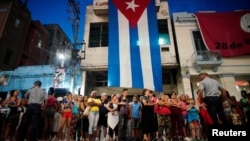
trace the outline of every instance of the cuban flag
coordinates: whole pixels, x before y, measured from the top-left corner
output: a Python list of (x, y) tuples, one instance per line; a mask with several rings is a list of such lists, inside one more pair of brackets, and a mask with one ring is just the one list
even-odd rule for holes
[(108, 61), (108, 86), (111, 87), (139, 88), (146, 88), (155, 91), (162, 91), (162, 73), (160, 51), (160, 47), (158, 43), (159, 36), (158, 33), (158, 29), (156, 13), (155, 0), (109, 0), (109, 38)]

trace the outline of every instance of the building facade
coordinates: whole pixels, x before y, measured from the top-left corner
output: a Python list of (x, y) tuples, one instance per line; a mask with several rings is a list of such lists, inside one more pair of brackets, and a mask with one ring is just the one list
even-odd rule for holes
[(21, 58), (20, 53), (25, 44), (26, 36), (27, 36), (31, 20), (31, 16), (29, 11), (25, 5), (21, 1), (17, 0), (1, 0), (0, 3), (0, 69), (3, 70), (12, 70), (18, 67), (21, 61)]
[(50, 87), (61, 88), (65, 88), (76, 94), (80, 88), (81, 77), (79, 70), (79, 62), (74, 55), (74, 51), (76, 50), (68, 37), (58, 24), (51, 24), (43, 25), (38, 21), (32, 21), (30, 12), (27, 8), (26, 3), (19, 0), (1, 0), (0, 3), (0, 92), (5, 94), (12, 89), (24, 90), (29, 88), (37, 78), (43, 82), (43, 88), (47, 90)]
[(66, 65), (69, 65), (69, 60), (71, 60), (71, 58), (73, 47), (71, 42), (69, 38), (61, 28), (58, 24), (45, 24), (42, 26), (46, 29), (48, 37), (48, 50), (45, 50), (49, 53), (48, 60), (48, 64), (52, 64), (56, 65), (61, 64), (62, 59), (60, 59), (58, 55), (60, 54), (64, 54), (66, 58), (65, 59), (67, 60)]
[(12, 71), (4, 71), (0, 72), (0, 74), (7, 74), (9, 78), (5, 83), (0, 83), (0, 96), (3, 100), (5, 98), (8, 92), (15, 89), (19, 90), (21, 95), (25, 93), (26, 91), (32, 87), (33, 87), (33, 83), (38, 80), (42, 81), (42, 85), (41, 87), (47, 92), (51, 86), (55, 88), (56, 92), (56, 96), (65, 96), (66, 92), (70, 91), (75, 94), (80, 94), (79, 90), (81, 83), (81, 73), (79, 67), (79, 65), (74, 68), (69, 68), (64, 70), (64, 77), (62, 82), (60, 79), (60, 83), (62, 87), (54, 87), (56, 81), (58, 81), (58, 74), (62, 74), (62, 72), (58, 70), (56, 66), (52, 65), (37, 65), (35, 66), (21, 66), (16, 69)]
[[(241, 97), (239, 93), (240, 90), (249, 90), (249, 63), (246, 61), (249, 60), (249, 55), (227, 58), (221, 56), (220, 52), (216, 52), (219, 58), (218, 60), (199, 61), (199, 51), (197, 51), (197, 41), (204, 45), (197, 22), (192, 13), (182, 12), (185, 11), (197, 11), (205, 9), (213, 9), (213, 5), (217, 3), (207, 4), (205, 2), (195, 1), (200, 4), (198, 6), (192, 5), (189, 10), (186, 9), (188, 4), (191, 4), (195, 2), (189, 2), (176, 3), (176, 1), (156, 0), (159, 37), (163, 37), (164, 42), (160, 44), (161, 50), (161, 55), (163, 78), (163, 92), (169, 93), (174, 91), (180, 94), (184, 93), (195, 98), (199, 83), (199, 79), (198, 75), (200, 71), (207, 71), (211, 77), (219, 81), (223, 86), (227, 90), (238, 99)], [(108, 26), (108, 0), (94, 0), (92, 5), (86, 7), (86, 16), (84, 26), (84, 39), (86, 43), (82, 51), (84, 57), (81, 61), (82, 79), (81, 94), (89, 94), (91, 90), (97, 90), (98, 92), (117, 93), (121, 92), (121, 88), (111, 88), (107, 87), (108, 45), (108, 38), (107, 40), (108, 28), (113, 28)], [(237, 10), (245, 6), (246, 4), (232, 4), (227, 7), (219, 9), (219, 12), (225, 11), (229, 9)], [(135, 89), (129, 89), (130, 94), (141, 94), (141, 90)], [(246, 82), (246, 85), (235, 85), (241, 82)], [(211, 54), (211, 51), (205, 49), (205, 53)], [(180, 12), (172, 13), (172, 11), (182, 11)]]
[[(122, 91), (122, 88), (114, 88), (107, 87), (108, 53), (108, 28), (113, 28), (108, 26), (108, 0), (100, 1), (94, 0), (92, 5), (86, 7), (86, 13), (84, 31), (84, 39), (86, 43), (85, 47), (83, 47), (83, 53), (84, 59), (81, 60), (82, 77), (83, 83), (82, 81), (81, 93), (88, 95), (92, 90), (96, 90), (100, 93), (105, 92), (112, 94), (113, 93), (118, 93)], [(170, 93), (172, 91), (177, 91), (177, 80), (179, 76), (178, 71), (178, 64), (174, 41), (172, 28), (171, 21), (168, 9), (168, 5), (166, 1), (161, 2), (156, 0), (158, 26), (158, 30), (160, 38), (161, 58), (162, 66), (163, 86), (164, 92)], [(141, 94), (141, 89), (136, 89), (128, 88), (131, 94)]]
[(23, 47), (19, 53), (20, 62), (19, 62), (18, 66), (24, 66), (43, 65), (48, 64), (48, 56), (49, 54), (47, 50), (48, 50), (48, 34), (46, 30), (40, 22), (41, 21), (31, 21), (30, 24), (27, 36), (25, 40), (25, 43)]
[[(230, 95), (234, 95), (239, 100), (241, 96), (240, 94), (240, 90), (245, 90), (249, 91), (250, 69), (249, 61), (250, 57), (249, 54), (235, 57), (222, 57), (218, 51), (218, 59), (212, 59), (211, 50), (210, 51), (206, 49), (202, 50), (200, 48), (204, 43), (201, 37), (201, 33), (196, 20), (193, 13), (180, 12), (173, 14), (173, 20), (176, 37), (177, 45), (179, 56), (180, 64), (182, 72), (181, 86), (184, 93), (192, 93), (196, 94), (198, 88), (199, 82), (199, 78), (198, 76), (199, 72), (204, 71), (208, 73), (211, 77), (217, 80), (222, 84), (225, 89), (229, 91)], [(208, 55), (210, 59), (200, 59), (206, 56)], [(240, 84), (240, 82), (245, 82), (245, 84)], [(200, 44), (197, 44), (197, 41), (200, 41)], [(204, 51), (204, 54), (199, 53)]]
[[(193, 96), (196, 96), (196, 92), (200, 81), (198, 75), (199, 71), (206, 71), (213, 78), (219, 81), (228, 92), (239, 100), (241, 90), (245, 90), (249, 92), (250, 89), (249, 84), (249, 64), (247, 60), (249, 60), (249, 49), (239, 51), (245, 55), (228, 56), (229, 53), (232, 54), (236, 53), (235, 45), (233, 45), (236, 40), (242, 40), (239, 42), (244, 42), (245, 47), (249, 46), (249, 34), (246, 29), (240, 28), (239, 23), (241, 26), (242, 17), (246, 17), (249, 15), (250, 1), (246, 0), (239, 1), (235, 0), (227, 1), (228, 0), (212, 1), (205, 1), (195, 0), (189, 1), (183, 0), (179, 0), (178, 3), (174, 0), (168, 0), (169, 8), (175, 34), (176, 45), (180, 67), (181, 67), (180, 72), (182, 76), (180, 80), (179, 91), (185, 93), (193, 93)], [(219, 46), (218, 49), (211, 49), (212, 47), (207, 44), (205, 34), (202, 30), (201, 24), (196, 14), (198, 13), (217, 14), (223, 14), (219, 21), (227, 21), (227, 23), (218, 23), (218, 20), (214, 21), (215, 19), (209, 18), (207, 23), (214, 23), (213, 26), (217, 24), (221, 29), (215, 28), (218, 30), (213, 33), (218, 33), (218, 35), (210, 35), (211, 39), (219, 38), (221, 43), (222, 44), (213, 44)], [(232, 33), (232, 35), (239, 35), (238, 32), (247, 36), (238, 36), (235, 38), (229, 38), (235, 40), (222, 40), (225, 38), (231, 36), (231, 29), (238, 29)], [(244, 11), (245, 16), (235, 18), (236, 13), (240, 13)], [(212, 29), (211, 25), (205, 25), (210, 32)], [(229, 52), (225, 55), (225, 48), (227, 48)], [(226, 34), (222, 29), (227, 30)], [(235, 24), (231, 28), (231, 23)], [(229, 13), (233, 15), (226, 15)], [(225, 34), (220, 34), (221, 32)]]

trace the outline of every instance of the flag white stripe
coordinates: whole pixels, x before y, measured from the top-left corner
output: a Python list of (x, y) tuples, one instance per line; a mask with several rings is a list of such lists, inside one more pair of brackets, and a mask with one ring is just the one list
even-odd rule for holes
[(123, 68), (121, 69), (120, 70), (120, 86), (128, 87), (132, 87), (132, 80), (131, 67), (130, 46), (129, 29), (129, 23), (126, 17), (118, 10), (118, 16), (119, 30), (118, 28), (119, 36), (119, 50), (120, 68)]
[(155, 89), (154, 84), (152, 68), (151, 56), (150, 45), (149, 32), (147, 10), (144, 10), (141, 17), (138, 22), (138, 27), (140, 46), (140, 52), (142, 68), (142, 72), (143, 78), (144, 88), (147, 88), (153, 90)]

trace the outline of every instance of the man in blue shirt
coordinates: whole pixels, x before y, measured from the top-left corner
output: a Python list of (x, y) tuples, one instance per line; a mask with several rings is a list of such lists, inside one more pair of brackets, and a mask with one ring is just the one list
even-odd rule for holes
[(198, 91), (198, 95), (200, 99), (204, 99), (203, 100), (207, 106), (208, 113), (209, 113), (213, 121), (214, 126), (215, 125), (217, 125), (220, 123), (217, 121), (221, 120), (223, 125), (227, 125), (227, 121), (223, 111), (222, 102), (221, 98), (229, 100), (229, 99), (226, 95), (226, 91), (221, 85), (218, 81), (215, 80), (210, 78), (206, 72), (201, 72), (199, 75), (201, 81), (200, 82)]
[[(26, 112), (23, 118), (23, 122), (21, 125), (20, 131), (19, 132), (18, 141), (24, 141), (25, 138), (27, 138), (31, 141), (38, 141), (39, 129), (41, 121), (41, 117), (42, 109), (46, 108), (48, 96), (45, 90), (41, 89), (41, 85), (43, 84), (39, 80), (34, 82), (34, 87), (30, 89), (25, 93), (24, 98), (27, 98), (28, 100), (28, 104)], [(29, 134), (27, 137), (28, 130), (31, 125), (31, 129)]]

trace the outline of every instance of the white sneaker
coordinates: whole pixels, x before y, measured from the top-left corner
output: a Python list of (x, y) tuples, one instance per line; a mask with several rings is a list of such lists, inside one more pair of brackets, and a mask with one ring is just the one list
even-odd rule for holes
[(99, 141), (99, 138), (97, 137), (96, 136), (95, 141)]
[(184, 140), (187, 141), (192, 141), (192, 138), (190, 137), (185, 137)]
[(166, 141), (166, 138), (164, 134), (161, 138), (165, 141)]

